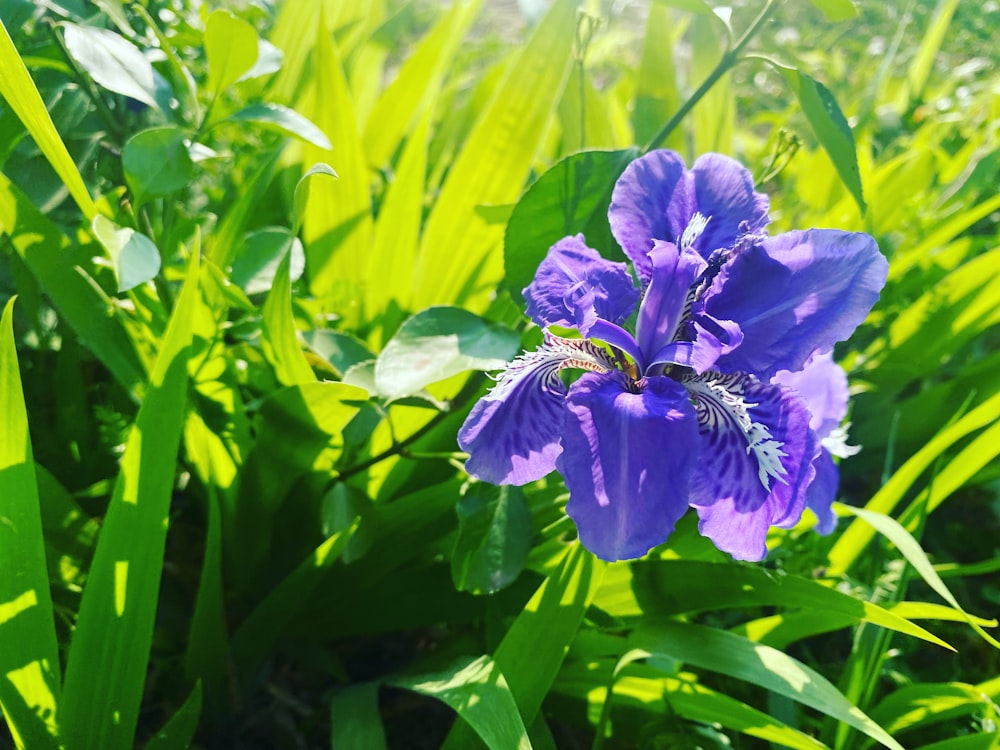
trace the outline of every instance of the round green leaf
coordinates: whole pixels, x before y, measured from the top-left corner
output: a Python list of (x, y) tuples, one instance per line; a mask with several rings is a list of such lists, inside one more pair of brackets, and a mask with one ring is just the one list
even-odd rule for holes
[(123, 156), (123, 165), (126, 178), (133, 192), (136, 204), (145, 202), (148, 198), (165, 195), (186, 187), (195, 175), (194, 165), (188, 152), (183, 131), (173, 126), (146, 129), (132, 137), (125, 145)]
[(121, 228), (99, 213), (92, 222), (92, 232), (111, 257), (112, 265), (118, 284), (118, 292), (123, 292), (133, 288), (155, 277), (160, 270), (161, 260), (157, 247), (148, 237), (130, 228)]

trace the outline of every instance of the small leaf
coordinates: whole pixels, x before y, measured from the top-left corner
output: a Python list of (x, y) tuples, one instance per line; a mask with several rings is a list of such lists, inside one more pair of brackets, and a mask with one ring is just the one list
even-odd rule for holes
[(258, 35), (253, 26), (228, 11), (219, 9), (211, 13), (206, 22), (204, 41), (209, 70), (209, 80), (208, 87), (215, 95), (227, 88), (252, 69), (258, 58)]
[(294, 209), (294, 223), (293, 234), (298, 234), (297, 229), (301, 223), (308, 200), (311, 178), (316, 175), (324, 175), (338, 180), (338, 175), (331, 166), (323, 162), (317, 162), (305, 172), (296, 184), (293, 201)]
[(516, 353), (520, 345), (520, 338), (514, 331), (483, 319), (462, 309), (449, 307), (432, 307), (415, 314), (403, 324), (378, 357), (375, 368), (375, 379), (379, 394), (389, 398), (398, 398), (416, 393), (428, 385), (468, 370), (489, 370), (502, 368)]
[(271, 363), (280, 382), (288, 386), (317, 381), (316, 377), (309, 364), (299, 344), (292, 310), (290, 269), (291, 253), (284, 253), (279, 263), (273, 285), (263, 305), (262, 316), (261, 347), (266, 359)]
[(299, 138), (326, 150), (332, 148), (328, 138), (317, 126), (308, 119), (290, 108), (271, 103), (256, 103), (248, 106), (229, 116), (227, 120), (242, 122), (252, 122)]
[(290, 247), (291, 256), (289, 273), (291, 281), (299, 280), (304, 270), (305, 260), (302, 245), (298, 238), (292, 236), (286, 227), (267, 227), (251, 233), (244, 239), (242, 252), (233, 263), (230, 275), (231, 280), (249, 294), (259, 294), (271, 289), (280, 264)]
[(864, 200), (853, 132), (832, 94), (824, 85), (798, 70), (769, 60), (782, 74), (797, 97), (809, 123), (821, 145), (827, 152), (839, 176), (857, 204), (862, 214), (866, 211), (866, 204)]
[(811, 3), (823, 13), (827, 20), (833, 22), (847, 20), (854, 18), (857, 14), (857, 9), (851, 0), (810, 0)]
[(64, 29), (66, 48), (75, 61), (84, 69), (97, 84), (110, 91), (127, 96), (155, 108), (159, 106), (156, 97), (157, 85), (155, 71), (140, 49), (132, 43), (115, 32), (105, 29), (66, 23)]
[(515, 580), (523, 568), (533, 537), (532, 516), (520, 488), (512, 486), (494, 487), (482, 484), (473, 484), (456, 506), (459, 519), (459, 529), (452, 555), (452, 575), (457, 589), (479, 594), (492, 594), (504, 588)]
[(111, 257), (112, 264), (118, 283), (118, 293), (127, 291), (155, 277), (159, 272), (161, 264), (160, 254), (155, 244), (146, 236), (130, 228), (122, 228), (102, 215), (97, 215), (92, 222), (92, 232)]
[(186, 187), (194, 177), (195, 169), (187, 149), (184, 131), (172, 125), (144, 130), (131, 137), (125, 145), (122, 158), (125, 175), (134, 194), (136, 203), (144, 203), (148, 198), (168, 194)]

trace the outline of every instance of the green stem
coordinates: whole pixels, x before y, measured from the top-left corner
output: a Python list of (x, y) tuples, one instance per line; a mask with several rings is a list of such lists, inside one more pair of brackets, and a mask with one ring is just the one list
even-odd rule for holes
[(777, 0), (767, 0), (765, 5), (757, 16), (733, 47), (725, 52), (718, 63), (705, 80), (692, 95), (688, 98), (669, 120), (643, 149), (641, 153), (646, 153), (662, 145), (684, 118), (715, 84), (718, 80), (740, 61), (740, 54), (747, 44), (766, 22), (777, 5)]

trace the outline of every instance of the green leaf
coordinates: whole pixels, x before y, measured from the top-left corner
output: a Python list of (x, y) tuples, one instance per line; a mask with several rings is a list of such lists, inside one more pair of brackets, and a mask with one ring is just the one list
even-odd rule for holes
[(857, 157), (853, 132), (831, 92), (822, 84), (799, 70), (770, 61), (781, 73), (796, 96), (810, 125), (819, 142), (828, 154), (841, 180), (856, 202), (863, 215), (866, 209)]
[(910, 102), (919, 100), (922, 96), (942, 43), (945, 38), (955, 12), (959, 5), (959, 0), (939, 0), (935, 9), (933, 17), (921, 41), (920, 46), (914, 56), (907, 73), (907, 94), (909, 99), (897, 103), (901, 110), (906, 110)]
[(714, 12), (711, 6), (704, 0), (655, 0), (656, 4), (674, 8), (685, 11), (705, 15), (713, 15)]
[(338, 179), (337, 173), (327, 164), (323, 162), (317, 162), (310, 167), (297, 182), (294, 192), (293, 201), (294, 227), (292, 234), (298, 235), (298, 229), (304, 218), (309, 199), (311, 183), (311, 178), (318, 175)]
[[(677, 24), (665, 4), (656, 2), (650, 5), (643, 42), (641, 58), (637, 75), (635, 101), (632, 120), (635, 142), (648, 143), (660, 129), (681, 106), (682, 98), (678, 85), (676, 68), (673, 57)], [(677, 150), (683, 147), (683, 131), (675, 129), (664, 145)], [(710, 13), (711, 9), (706, 7), (706, 11)]]
[(810, 0), (811, 3), (822, 12), (828, 21), (834, 22), (848, 20), (857, 16), (857, 9), (851, 0)]
[(459, 528), (451, 559), (453, 580), (457, 589), (478, 594), (492, 594), (504, 588), (515, 580), (523, 568), (533, 537), (532, 515), (520, 488), (512, 486), (495, 487), (478, 483), (471, 486), (456, 506), (459, 519)]
[(195, 169), (187, 149), (185, 132), (176, 126), (165, 126), (140, 131), (126, 142), (122, 157), (122, 162), (126, 177), (138, 204), (144, 203), (148, 198), (165, 195), (185, 188), (194, 179)]
[(381, 683), (369, 682), (346, 686), (334, 693), (330, 703), (331, 731), (331, 747), (335, 750), (387, 750), (386, 739), (378, 708), (378, 690)]
[(166, 723), (145, 745), (145, 750), (188, 750), (198, 725), (202, 707), (202, 686), (200, 680), (180, 708), (174, 713)]
[(980, 734), (970, 735), (948, 739), (921, 746), (915, 750), (997, 750), (1000, 746), (1000, 732), (989, 732)]
[(478, 216), (475, 209), (480, 205), (501, 205), (516, 200), (528, 175), (555, 108), (551, 104), (560, 98), (571, 67), (576, 24), (576, 1), (555, 0), (524, 47), (511, 62), (488, 104), (483, 108), (450, 169), (424, 228), (414, 279), (414, 306), (420, 308), (435, 304), (472, 304), (469, 299), (481, 295), (473, 306), (485, 306), (486, 295), (492, 295), (502, 275), (501, 256), (496, 252), (503, 230)]
[(490, 370), (502, 368), (520, 349), (520, 336), (509, 328), (485, 320), (462, 309), (449, 307), (433, 307), (415, 314), (403, 324), (378, 357), (375, 367), (375, 380), (379, 394), (389, 398), (399, 398), (416, 393), (426, 386), (467, 370)]
[(47, 160), (53, 168), (88, 221), (97, 214), (97, 209), (78, 170), (50, 116), (47, 109), (3, 23), (0, 18), (0, 89), (0, 93), (23, 124)]
[(122, 228), (102, 215), (97, 215), (92, 222), (92, 232), (111, 257), (112, 265), (118, 284), (118, 293), (124, 292), (150, 280), (159, 273), (161, 262), (160, 254), (156, 246), (148, 237), (130, 228)]
[(208, 89), (216, 96), (235, 82), (253, 67), (258, 57), (258, 36), (253, 26), (226, 10), (218, 9), (209, 15), (205, 24), (204, 42), (209, 71)]
[[(711, 152), (731, 153), (735, 130), (735, 94), (730, 73), (726, 73), (717, 79), (711, 87), (691, 110), (689, 131), (695, 154)], [(731, 39), (727, 21), (713, 13), (713, 15), (695, 14), (691, 24), (691, 75), (694, 81), (708, 80), (727, 52)]]
[(903, 686), (891, 693), (872, 709), (871, 716), (891, 732), (896, 733), (920, 726), (969, 715), (988, 708), (988, 698), (973, 686), (961, 683), (917, 683)]
[(0, 413), (4, 434), (0, 447), (0, 611), (0, 678), (0, 705), (19, 747), (56, 748), (60, 694), (60, 660), (46, 563), (37, 485), (12, 325), (14, 298), (5, 305), (0, 323)]
[(75, 750), (124, 750), (132, 748), (151, 646), (178, 449), (185, 414), (188, 358), (192, 337), (192, 318), (198, 299), (198, 259), (195, 254), (190, 261), (184, 286), (172, 313), (136, 423), (130, 431), (80, 607), (66, 668), (61, 729), (64, 736), (73, 738)]
[(615, 182), (625, 168), (639, 154), (635, 148), (615, 151), (586, 151), (566, 157), (548, 170), (532, 185), (515, 207), (507, 227), (504, 246), (505, 280), (513, 299), (521, 300), (521, 290), (531, 282), (539, 265), (551, 245), (569, 234), (584, 233), (590, 244), (607, 255), (613, 243), (607, 221), (607, 210)]
[(88, 73), (95, 83), (108, 90), (131, 98), (155, 108), (160, 108), (156, 97), (157, 89), (155, 71), (140, 49), (116, 32), (96, 27), (65, 23), (63, 28), (67, 50), (76, 62)]
[(286, 227), (264, 227), (245, 236), (241, 253), (233, 263), (230, 275), (230, 279), (248, 294), (259, 294), (272, 289), (281, 263), (290, 254), (289, 269), (290, 281), (297, 281), (301, 276), (305, 267), (305, 257), (301, 242)]
[(852, 704), (825, 678), (807, 666), (778, 650), (752, 642), (731, 633), (704, 626), (666, 620), (660, 621), (644, 620), (629, 639), (630, 646), (658, 655), (665, 655), (695, 666), (744, 680), (811, 707), (857, 729), (891, 750), (903, 750), (902, 746), (858, 708)]
[(227, 121), (242, 122), (252, 122), (280, 132), (297, 137), (322, 149), (332, 149), (332, 145), (326, 135), (313, 123), (307, 118), (292, 109), (278, 104), (268, 103), (256, 103), (247, 106), (226, 118)]
[(407, 689), (438, 699), (453, 708), (466, 723), (470, 725), (491, 750), (530, 750), (531, 745), (512, 693), (497, 664), (486, 655), (472, 660), (466, 658), (457, 660), (450, 668), (437, 673), (388, 680), (388, 684)]
[(315, 381), (316, 377), (308, 363), (299, 344), (292, 312), (290, 271), (291, 257), (290, 247), (292, 243), (288, 242), (274, 278), (274, 282), (262, 308), (262, 321), (261, 346), (265, 357), (274, 368), (278, 380), (285, 385), (293, 385)]

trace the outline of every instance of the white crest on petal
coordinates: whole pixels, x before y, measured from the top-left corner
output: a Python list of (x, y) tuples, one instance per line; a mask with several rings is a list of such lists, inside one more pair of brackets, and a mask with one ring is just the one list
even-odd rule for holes
[(682, 234), (678, 245), (681, 250), (690, 249), (704, 231), (711, 217), (707, 217), (699, 212), (695, 212)]
[(765, 425), (752, 419), (751, 412), (758, 404), (746, 402), (743, 381), (751, 376), (741, 374), (722, 376), (713, 374), (704, 376), (696, 376), (685, 380), (685, 385), (695, 398), (695, 405), (699, 423), (712, 430), (723, 431), (736, 428), (743, 434), (747, 442), (746, 453), (754, 456), (758, 467), (758, 477), (765, 490), (771, 491), (771, 477), (786, 485), (787, 471), (780, 460), (788, 455), (782, 449), (784, 444), (773, 437)]
[(543, 345), (533, 352), (524, 352), (509, 363), (495, 379), (496, 383), (484, 397), (485, 400), (502, 400), (508, 397), (523, 379), (530, 378), (536, 379), (540, 387), (548, 391), (565, 391), (558, 374), (561, 369), (572, 368), (601, 372), (606, 372), (616, 368), (615, 362), (605, 350), (585, 339), (571, 339), (559, 337), (545, 330)]
[(821, 444), (830, 454), (839, 458), (846, 458), (858, 454), (861, 450), (861, 446), (848, 444), (848, 431), (852, 423), (848, 422), (830, 431), (826, 437), (822, 438)]

